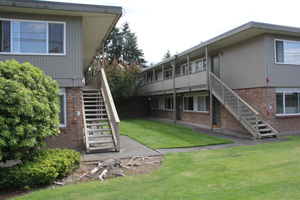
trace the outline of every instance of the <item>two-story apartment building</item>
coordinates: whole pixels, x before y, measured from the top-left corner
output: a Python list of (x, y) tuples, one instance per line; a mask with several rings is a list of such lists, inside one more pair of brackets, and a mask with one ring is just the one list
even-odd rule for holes
[(174, 123), (178, 120), (231, 130), (250, 132), (256, 138), (275, 136), (279, 133), (286, 133), (299, 132), (300, 126), (300, 28), (290, 27), (254, 22), (250, 22), (236, 28), (195, 46), (168, 59), (144, 69), (138, 76), (143, 81), (140, 91), (143, 96), (149, 96), (151, 100), (151, 116), (173, 119)]
[(64, 148), (70, 148), (80, 150), (85, 149), (83, 138), (83, 128), (84, 124), (83, 117), (83, 99), (82, 95), (83, 87), (83, 79), (90, 69), (91, 65), (98, 54), (108, 36), (118, 21), (122, 14), (122, 8), (118, 7), (94, 5), (53, 2), (46, 1), (25, 0), (0, 0), (0, 61), (14, 59), (21, 63), (28, 62), (42, 70), (45, 74), (52, 77), (59, 85), (61, 91), (60, 100), (60, 126), (61, 134), (54, 138), (47, 140), (47, 147)]

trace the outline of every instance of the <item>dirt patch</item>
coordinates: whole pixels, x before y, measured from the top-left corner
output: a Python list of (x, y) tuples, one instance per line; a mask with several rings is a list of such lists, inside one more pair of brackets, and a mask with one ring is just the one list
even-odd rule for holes
[[(78, 170), (71, 174), (66, 177), (55, 180), (53, 184), (49, 186), (45, 187), (36, 187), (29, 190), (19, 189), (11, 189), (3, 191), (0, 191), (0, 200), (10, 199), (15, 197), (24, 195), (34, 191), (37, 191), (41, 189), (62, 187), (65, 185), (77, 184), (96, 180), (101, 181), (99, 177), (106, 168), (108, 173), (103, 177), (104, 181), (112, 178), (116, 178), (122, 176), (132, 176), (140, 174), (145, 174), (153, 172), (157, 170), (162, 164), (163, 156), (153, 156), (151, 157), (135, 157), (127, 159), (123, 159), (115, 160), (119, 163), (115, 165), (104, 165), (106, 166), (100, 165), (100, 168), (98, 163), (104, 163), (100, 161), (98, 162), (83, 162)], [(95, 173), (91, 173), (95, 168), (99, 169)]]

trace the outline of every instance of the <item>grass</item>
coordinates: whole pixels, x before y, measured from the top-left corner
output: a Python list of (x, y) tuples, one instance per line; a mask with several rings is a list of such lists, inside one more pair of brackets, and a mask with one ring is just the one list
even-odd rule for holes
[(120, 121), (120, 132), (122, 135), (126, 135), (147, 146), (153, 149), (172, 148), (201, 146), (221, 144), (232, 143), (231, 141), (224, 139), (195, 132), (191, 131), (191, 129), (186, 127), (166, 123), (147, 119), (125, 119)]
[(66, 200), (80, 199), (151, 199), (259, 199), (298, 199), (300, 195), (300, 136), (295, 137), (290, 137), (293, 141), (274, 143), (260, 145), (194, 152), (167, 154), (160, 169), (154, 173), (129, 177), (125, 177), (103, 181), (97, 181), (62, 187), (57, 189), (49, 189), (27, 195), (16, 199), (54, 199), (58, 200), (62, 199)]

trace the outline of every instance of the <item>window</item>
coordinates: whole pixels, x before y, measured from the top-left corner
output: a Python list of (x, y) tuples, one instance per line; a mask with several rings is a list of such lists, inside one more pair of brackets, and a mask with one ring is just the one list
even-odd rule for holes
[(209, 111), (209, 97), (207, 96), (197, 96), (197, 111), (203, 111), (201, 112)]
[(167, 79), (172, 78), (172, 69), (168, 69), (170, 70), (165, 70), (164, 75), (164, 79)]
[(0, 20), (0, 53), (27, 54), (47, 54), (51, 55), (56, 54), (65, 55), (65, 22), (52, 22), (36, 21), (14, 20)]
[(194, 97), (193, 96), (191, 97), (184, 97), (184, 110), (189, 111), (194, 111)]
[(275, 61), (276, 63), (289, 64), (295, 64), (300, 65), (300, 42), (296, 41), (280, 40), (275, 40)]
[(198, 72), (206, 70), (206, 59), (203, 59), (195, 61), (195, 64), (196, 72)]
[[(181, 67), (181, 70), (182, 68), (181, 72), (183, 75), (188, 74), (188, 69), (187, 64), (183, 65)], [(189, 68), (189, 73), (192, 73), (192, 63), (190, 63)]]
[(165, 98), (165, 109), (173, 109), (173, 98)]
[(299, 114), (300, 114), (300, 92), (295, 92), (286, 91), (282, 92), (276, 92), (276, 114), (280, 115)]
[(151, 108), (154, 109), (159, 109), (159, 98), (152, 98), (151, 101)]
[(66, 93), (61, 93), (61, 95), (59, 95), (60, 105), (59, 119), (60, 121), (60, 127), (65, 127), (67, 126), (66, 111)]

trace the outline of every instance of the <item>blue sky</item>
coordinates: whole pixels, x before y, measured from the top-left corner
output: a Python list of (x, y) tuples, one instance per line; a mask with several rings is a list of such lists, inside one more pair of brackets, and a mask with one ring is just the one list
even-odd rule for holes
[(55, 1), (78, 3), (104, 5), (119, 6), (123, 7), (125, 14), (120, 20), (117, 25), (118, 27), (127, 20), (131, 29), (138, 37), (139, 48), (143, 50), (145, 57), (149, 64), (161, 61), (163, 56), (169, 48), (171, 54), (176, 54), (227, 31), (250, 21), (261, 22), (282, 25), (300, 27), (299, 12), (300, 1), (294, 0), (276, 1), (262, 0), (243, 1), (231, 0), (200, 1), (194, 0), (186, 0), (182, 1), (174, 0), (153, 0), (149, 1), (133, 0), (57, 0)]

